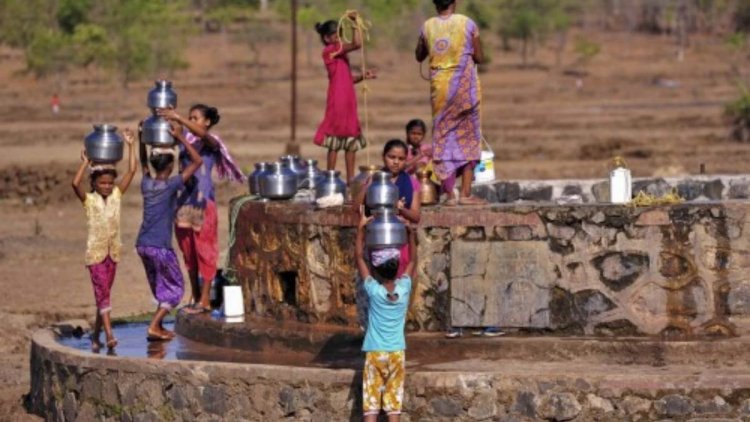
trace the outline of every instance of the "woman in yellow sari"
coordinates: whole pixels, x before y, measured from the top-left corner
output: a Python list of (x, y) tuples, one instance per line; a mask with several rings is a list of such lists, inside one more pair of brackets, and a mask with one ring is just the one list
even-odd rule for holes
[(416, 50), (416, 58), (420, 63), (429, 57), (431, 90), (431, 100), (433, 115), (433, 157), (435, 164), (435, 172), (442, 182), (443, 190), (448, 194), (448, 205), (457, 203), (452, 193), (458, 176), (462, 179), (458, 203), (466, 205), (486, 204), (484, 200), (471, 196), (471, 185), (474, 167), (481, 157), (480, 99), (481, 95), (476, 65), (482, 62), (483, 58), (477, 25), (468, 17), (455, 13), (456, 0), (432, 0), (439, 15), (424, 22)]

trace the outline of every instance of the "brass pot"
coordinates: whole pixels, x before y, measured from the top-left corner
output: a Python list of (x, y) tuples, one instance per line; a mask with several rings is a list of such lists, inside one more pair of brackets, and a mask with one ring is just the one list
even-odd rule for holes
[(421, 205), (432, 205), (437, 204), (439, 199), (436, 185), (430, 179), (432, 172), (428, 170), (420, 170), (416, 172), (416, 174), (420, 183)]
[(375, 173), (381, 170), (381, 167), (376, 165), (364, 165), (359, 167), (360, 173), (351, 181), (350, 192), (351, 198), (354, 202), (356, 200), (363, 189), (367, 180), (372, 178)]

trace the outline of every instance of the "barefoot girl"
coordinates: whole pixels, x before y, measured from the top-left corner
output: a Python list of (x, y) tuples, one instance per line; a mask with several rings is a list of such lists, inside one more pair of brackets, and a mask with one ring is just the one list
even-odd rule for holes
[[(82, 162), (72, 182), (73, 188), (78, 198), (82, 201), (87, 217), (88, 235), (85, 261), (91, 277), (97, 309), (96, 320), (91, 338), (93, 351), (98, 352), (101, 347), (99, 338), (102, 327), (104, 328), (107, 346), (111, 351), (118, 344), (112, 332), (110, 316), (111, 306), (110, 295), (115, 276), (117, 263), (120, 258), (121, 243), (120, 236), (120, 213), (121, 197), (130, 185), (136, 170), (136, 160), (133, 150), (134, 136), (131, 130), (124, 130), (124, 137), (128, 147), (128, 171), (118, 185), (114, 185), (118, 174), (113, 166), (92, 166), (86, 155), (82, 152)], [(81, 187), (84, 171), (90, 166), (91, 192), (87, 193)]]
[[(245, 183), (246, 177), (235, 163), (222, 140), (217, 134), (208, 132), (220, 121), (220, 116), (216, 108), (197, 103), (190, 109), (188, 119), (183, 118), (172, 109), (160, 110), (161, 115), (185, 127), (184, 135), (187, 141), (201, 156), (203, 163), (193, 177), (189, 179), (180, 195), (175, 227), (177, 239), (189, 275), (194, 306), (188, 312), (210, 312), (210, 288), (217, 271), (218, 249), (218, 220), (215, 199), (215, 188), (211, 177), (214, 166), (220, 178)], [(180, 167), (184, 169), (192, 163), (185, 147), (180, 146)]]
[[(158, 307), (147, 330), (148, 341), (170, 340), (175, 335), (162, 327), (162, 319), (181, 302), (184, 291), (184, 282), (177, 258), (172, 248), (172, 230), (177, 206), (178, 192), (202, 164), (202, 160), (199, 154), (186, 140), (179, 125), (174, 124), (171, 133), (185, 148), (190, 157), (191, 163), (183, 169), (181, 174), (170, 177), (174, 166), (174, 156), (171, 148), (153, 148), (150, 156), (146, 157), (145, 148), (141, 147), (141, 162), (143, 169), (143, 176), (141, 187), (143, 198), (143, 219), (136, 243), (136, 248), (144, 266), (151, 290), (158, 303)], [(154, 175), (149, 174), (146, 159), (154, 170)]]
[[(322, 53), (324, 63), (326, 67), (329, 79), (325, 116), (316, 133), (314, 139), (315, 144), (328, 149), (327, 162), (327, 170), (335, 170), (338, 151), (345, 150), (346, 177), (349, 184), (354, 176), (355, 160), (355, 152), (366, 147), (366, 141), (363, 137), (358, 116), (356, 95), (353, 85), (367, 79), (375, 79), (375, 73), (369, 70), (363, 75), (353, 79), (347, 54), (362, 47), (361, 35), (355, 30), (352, 43), (343, 43), (339, 37), (337, 21), (330, 20), (324, 23), (316, 23), (315, 28), (325, 46)], [(358, 12), (350, 12), (348, 16), (352, 21), (356, 21)]]
[(405, 353), (406, 345), (404, 331), (406, 318), (412, 286), (413, 263), (409, 265), (403, 275), (396, 275), (399, 264), (399, 250), (395, 248), (371, 251), (366, 251), (364, 243), (365, 227), (369, 220), (363, 215), (359, 224), (356, 237), (355, 254), (359, 277), (364, 280), (364, 286), (370, 307), (366, 332), (362, 350), (366, 353), (362, 382), (364, 421), (377, 421), (381, 410), (388, 414), (388, 421), (399, 421), (402, 408), (406, 367), (405, 362)]

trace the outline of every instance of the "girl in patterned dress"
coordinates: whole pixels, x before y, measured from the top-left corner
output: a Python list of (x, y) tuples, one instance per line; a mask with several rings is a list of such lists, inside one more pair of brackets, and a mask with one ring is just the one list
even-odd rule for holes
[[(399, 421), (402, 409), (405, 375), (405, 351), (406, 347), (404, 331), (412, 283), (413, 261), (409, 263), (405, 274), (398, 276), (400, 252), (398, 248), (381, 249), (367, 252), (364, 245), (365, 227), (372, 217), (366, 217), (363, 209), (356, 237), (356, 258), (359, 275), (363, 280), (369, 303), (368, 324), (362, 349), (366, 354), (363, 372), (363, 408), (365, 421), (376, 421), (381, 411), (386, 412), (389, 421)], [(413, 248), (413, 236), (410, 240)], [(369, 261), (364, 260), (366, 255)]]
[[(121, 198), (131, 183), (136, 171), (136, 159), (133, 151), (134, 135), (132, 131), (126, 129), (123, 134), (128, 147), (128, 171), (116, 186), (117, 171), (113, 165), (93, 165), (84, 152), (82, 154), (82, 162), (72, 182), (74, 192), (83, 204), (87, 216), (88, 235), (85, 262), (90, 274), (97, 310), (95, 325), (91, 336), (92, 350), (97, 352), (101, 349), (100, 334), (103, 327), (108, 349), (113, 350), (118, 343), (112, 332), (110, 314), (112, 309), (110, 296), (120, 255), (121, 246), (120, 233), (120, 218)], [(86, 193), (81, 186), (86, 167), (90, 168), (91, 191)]]
[[(481, 63), (483, 59), (478, 27), (469, 17), (455, 13), (456, 0), (433, 0), (439, 16), (428, 19), (423, 25), (415, 53), (417, 61), (421, 62), (429, 58), (430, 72), (431, 100), (433, 115), (433, 156), (435, 173), (442, 182), (442, 189), (448, 196), (447, 204), (478, 205), (487, 202), (470, 194), (474, 167), (481, 157), (481, 137), (480, 114), (481, 92), (476, 65)], [(454, 197), (453, 189), (459, 176), (461, 180), (458, 201)]]

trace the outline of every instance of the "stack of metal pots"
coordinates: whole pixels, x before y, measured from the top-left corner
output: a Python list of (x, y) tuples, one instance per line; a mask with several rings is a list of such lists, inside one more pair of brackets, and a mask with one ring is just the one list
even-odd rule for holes
[(374, 174), (366, 193), (365, 204), (374, 218), (366, 227), (365, 242), (370, 249), (399, 248), (407, 243), (407, 232), (406, 227), (397, 217), (397, 206), (399, 198), (398, 187), (391, 182), (389, 174), (381, 171)]
[(95, 164), (113, 164), (119, 161), (123, 158), (123, 150), (124, 144), (122, 139), (117, 132), (117, 127), (109, 124), (99, 124), (93, 126), (94, 131), (87, 135), (84, 140), (85, 149), (88, 159)]
[(170, 147), (174, 145), (175, 140), (171, 133), (171, 129), (170, 122), (166, 119), (157, 115), (157, 110), (177, 106), (177, 94), (173, 91), (171, 81), (159, 80), (155, 82), (155, 87), (148, 93), (147, 100), (147, 105), (151, 110), (152, 114), (143, 121), (142, 128), (141, 140), (144, 144), (156, 147)]

